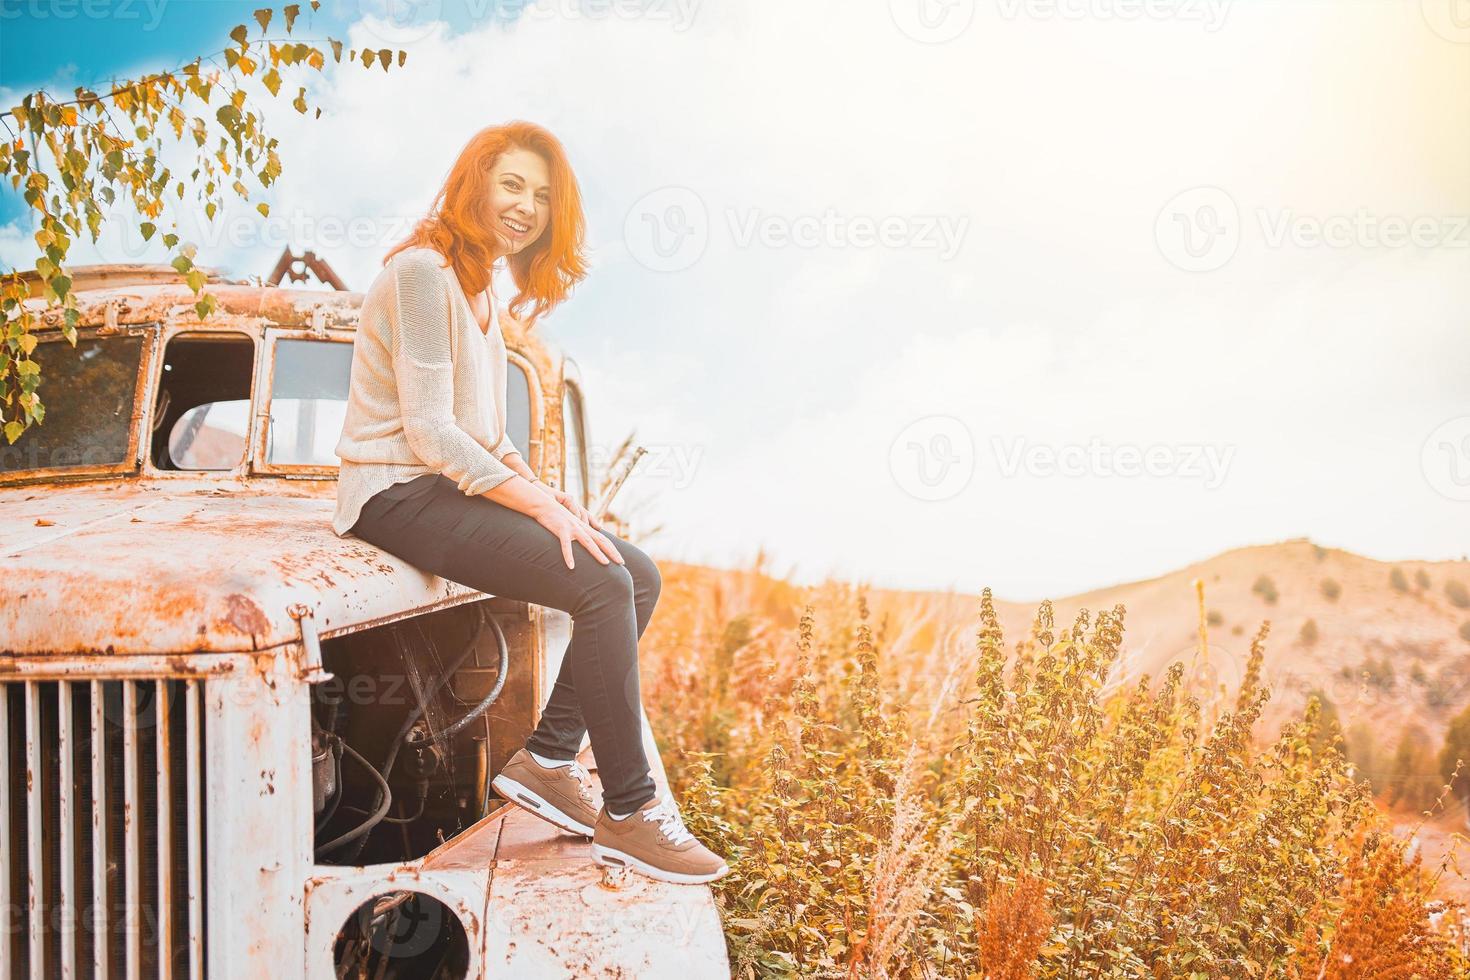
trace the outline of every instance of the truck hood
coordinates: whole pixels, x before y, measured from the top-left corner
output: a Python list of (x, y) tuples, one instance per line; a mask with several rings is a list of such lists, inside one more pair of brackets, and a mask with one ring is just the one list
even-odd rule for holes
[(480, 593), (424, 572), (355, 537), (338, 537), (330, 526), (335, 504), (335, 481), (288, 481), (280, 478), (214, 479), (164, 479), (36, 485), (0, 489), (0, 513), (5, 514), (6, 538), (0, 549), (0, 655), (225, 653), (262, 651), (299, 639), (300, 628), (290, 609), (299, 603), (309, 611), (319, 634), (337, 634), (363, 624), (398, 617), (407, 610), (463, 601)]

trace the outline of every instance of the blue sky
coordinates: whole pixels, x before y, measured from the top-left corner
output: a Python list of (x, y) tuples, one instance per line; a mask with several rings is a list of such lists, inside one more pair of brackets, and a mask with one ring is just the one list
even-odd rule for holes
[[(577, 0), (535, 0), (514, 19), (497, 0), (328, 0), (307, 33), (410, 52), (404, 72), (339, 68), (303, 81), (325, 113), (315, 121), (263, 100), (285, 167), (265, 223), (243, 204), (212, 225), (183, 228), (204, 262), (237, 274), (266, 272), (286, 242), (323, 253), (354, 289), (364, 289), (477, 128), (517, 117), (544, 123), (566, 144), (586, 201), (592, 274), (541, 328), (579, 363), (587, 383), (595, 460), (632, 431), (651, 452), (627, 489), (666, 530), (646, 543), (653, 555), (734, 565), (764, 546), (778, 570), (807, 581), (832, 573), (892, 586), (994, 588), (1004, 598), (1031, 599), (1160, 574), (1233, 547), (1301, 536), (1386, 560), (1459, 557), (1470, 551), (1470, 274), (1470, 29), (1451, 0), (1394, 3), (1060, 0), (808, 0), (639, 0), (595, 7)], [(137, 0), (137, 17), (83, 25), (34, 15), (0, 21), (0, 102), (38, 83), (175, 65), (221, 40), (255, 5), (172, 0), (155, 30)], [(164, 256), (120, 233), (75, 246), (72, 262), (156, 261)], [(26, 216), (0, 212), (0, 263), (33, 263)]]

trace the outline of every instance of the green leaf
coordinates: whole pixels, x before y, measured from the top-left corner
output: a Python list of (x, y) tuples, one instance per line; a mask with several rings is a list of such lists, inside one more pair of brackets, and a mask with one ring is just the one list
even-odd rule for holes
[(19, 421), (10, 421), (5, 424), (4, 431), (7, 440), (12, 444), (22, 435), (25, 430), (25, 426)]
[(146, 242), (150, 240), (157, 231), (156, 227), (153, 223), (145, 222), (140, 225), (140, 229)]

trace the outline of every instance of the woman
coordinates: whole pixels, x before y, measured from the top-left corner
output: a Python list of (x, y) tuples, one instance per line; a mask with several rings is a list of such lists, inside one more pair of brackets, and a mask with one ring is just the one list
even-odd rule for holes
[[(581, 196), (560, 142), (541, 126), (516, 121), (478, 132), (458, 158), (428, 214), (389, 256), (362, 303), (345, 424), (336, 451), (342, 462), (333, 527), (339, 535), (350, 533), (428, 572), (487, 593), (564, 610), (572, 615), (573, 634), (539, 726), (492, 780), (497, 793), (563, 829), (591, 837), (594, 860), (674, 882), (701, 883), (725, 875), (729, 866), (689, 834), (670, 795), (658, 796), (643, 747), (637, 647), (659, 595), (660, 573), (645, 552), (605, 530), (575, 498), (538, 480), (505, 433), (507, 361), (492, 284), (494, 263), (504, 258), (518, 292), (508, 308), (516, 317), (529, 305), (532, 320), (555, 308), (586, 274)], [(596, 806), (589, 774), (575, 759), (584, 732), (588, 732), (603, 783), (604, 805)]]

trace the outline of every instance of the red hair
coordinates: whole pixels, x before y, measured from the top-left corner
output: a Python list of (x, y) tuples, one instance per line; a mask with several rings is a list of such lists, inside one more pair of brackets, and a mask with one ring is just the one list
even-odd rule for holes
[(462, 150), (425, 217), (419, 220), (410, 236), (387, 253), (384, 264), (400, 250), (421, 246), (433, 248), (448, 259), (466, 293), (472, 297), (488, 287), (492, 250), (497, 241), (480, 216), (490, 195), (490, 173), (501, 154), (513, 148), (536, 152), (547, 161), (550, 174), (551, 211), (548, 226), (532, 245), (505, 258), (519, 292), (509, 305), (509, 314), (517, 319), (529, 303), (532, 321), (551, 311), (570, 295), (572, 289), (587, 273), (585, 254), (585, 221), (579, 189), (561, 142), (541, 125), (518, 120), (480, 130)]

